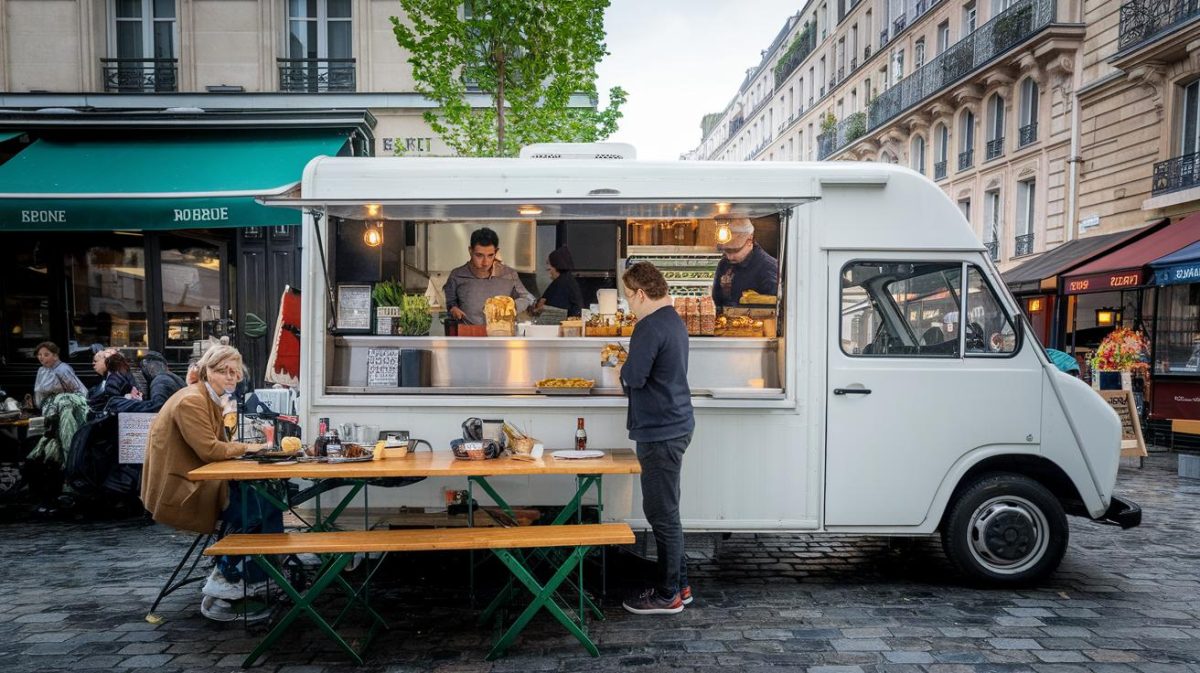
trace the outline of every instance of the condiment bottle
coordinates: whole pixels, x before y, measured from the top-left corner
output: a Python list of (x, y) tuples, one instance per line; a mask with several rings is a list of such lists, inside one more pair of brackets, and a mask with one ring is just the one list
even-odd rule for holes
[(577, 420), (577, 429), (575, 435), (575, 449), (581, 451), (587, 449), (587, 435), (584, 423), (584, 418), (580, 417)]
[(337, 429), (332, 429), (327, 436), (328, 438), (324, 447), (324, 452), (327, 457), (332, 458), (341, 458), (343, 454), (343, 448)]

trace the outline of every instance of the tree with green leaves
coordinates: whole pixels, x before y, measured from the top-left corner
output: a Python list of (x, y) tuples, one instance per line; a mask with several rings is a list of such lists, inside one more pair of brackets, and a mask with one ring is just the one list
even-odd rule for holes
[[(627, 93), (618, 86), (610, 90), (608, 108), (569, 106), (573, 95), (583, 95), (597, 101), (595, 65), (607, 54), (602, 16), (609, 0), (466, 0), (399, 0), (407, 17), (391, 17), (396, 40), (409, 52), (417, 91), (436, 102), (440, 108), (423, 115), (434, 131), (455, 151), (464, 156), (515, 156), (523, 145), (539, 142), (591, 142), (605, 139), (615, 131)], [(491, 96), (493, 104), (487, 108), (472, 108), (467, 95), (476, 92)]]

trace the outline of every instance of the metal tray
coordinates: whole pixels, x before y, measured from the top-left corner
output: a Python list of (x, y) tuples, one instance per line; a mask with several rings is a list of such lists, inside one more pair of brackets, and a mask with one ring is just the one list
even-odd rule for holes
[(540, 387), (535, 389), (538, 394), (553, 396), (586, 396), (591, 394), (593, 387), (565, 387), (543, 388)]

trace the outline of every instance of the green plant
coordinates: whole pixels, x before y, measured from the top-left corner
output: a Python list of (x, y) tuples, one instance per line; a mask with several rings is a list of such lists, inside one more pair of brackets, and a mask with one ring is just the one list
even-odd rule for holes
[(846, 138), (847, 142), (851, 142), (865, 135), (866, 133), (866, 113), (862, 112), (852, 114), (848, 117), (846, 129)]
[(823, 134), (831, 133), (836, 130), (837, 124), (837, 120), (832, 111), (828, 111), (821, 121), (820, 128)]
[(405, 296), (405, 291), (403, 285), (398, 281), (393, 279), (379, 282), (374, 285), (372, 292), (372, 298), (377, 306), (398, 307), (403, 305)]
[(399, 319), (400, 333), (405, 336), (424, 336), (429, 334), (432, 319), (427, 298), (420, 294), (407, 294), (402, 298), (402, 311)]

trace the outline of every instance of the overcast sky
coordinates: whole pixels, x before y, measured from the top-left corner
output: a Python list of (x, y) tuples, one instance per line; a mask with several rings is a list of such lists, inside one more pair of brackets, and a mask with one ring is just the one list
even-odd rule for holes
[(606, 14), (607, 47), (610, 53), (598, 66), (598, 87), (603, 105), (609, 88), (620, 85), (629, 93), (619, 130), (610, 140), (634, 144), (641, 159), (670, 160), (697, 146), (701, 138), (700, 123), (704, 114), (722, 111), (736, 92), (747, 69), (759, 64), (761, 50), (766, 49), (786, 20), (803, 6), (803, 0), (612, 0)]

